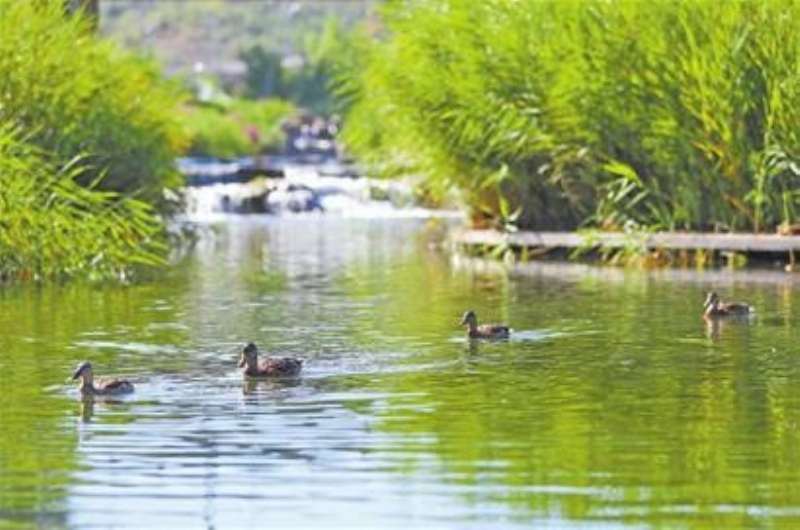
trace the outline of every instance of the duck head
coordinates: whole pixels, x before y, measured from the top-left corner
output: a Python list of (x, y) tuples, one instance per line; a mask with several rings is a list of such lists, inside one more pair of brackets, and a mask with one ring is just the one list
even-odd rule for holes
[(253, 343), (249, 343), (245, 346), (244, 346), (241, 352), (239, 361), (237, 366), (240, 368), (247, 366), (252, 366), (256, 364), (257, 360), (258, 351), (256, 345)]
[(470, 310), (465, 312), (462, 317), (460, 324), (461, 326), (467, 325), (471, 327), (475, 326), (477, 323), (477, 318), (475, 312)]
[(76, 380), (80, 378), (91, 379), (93, 372), (93, 368), (91, 362), (87, 361), (82, 361), (77, 367), (75, 371), (72, 376), (72, 381)]
[(704, 311), (708, 311), (712, 309), (716, 309), (719, 304), (720, 300), (719, 296), (714, 292), (709, 292), (707, 295), (703, 305)]

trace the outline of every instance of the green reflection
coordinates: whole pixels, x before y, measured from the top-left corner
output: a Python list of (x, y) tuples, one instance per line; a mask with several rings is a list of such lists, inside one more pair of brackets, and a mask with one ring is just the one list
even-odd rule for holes
[[(387, 223), (286, 221), (226, 226), (162, 278), (136, 286), (13, 287), (0, 292), (0, 419), (0, 519), (30, 526), (69, 526), (102, 497), (111, 515), (126, 509), (128, 499), (98, 494), (119, 478), (111, 460), (125, 465), (125, 481), (147, 504), (164, 492), (147, 489), (155, 482), (185, 497), (215, 490), (209, 504), (247, 492), (259, 508), (274, 499), (259, 496), (270, 481), (281, 484), (278, 502), (303, 497), (308, 482), (318, 487), (350, 480), (354, 499), (377, 483), (389, 492), (420, 487), (416, 499), (451, 502), (464, 509), (457, 522), (488, 523), (487, 513), (508, 513), (499, 526), (530, 525), (537, 521), (665, 527), (792, 527), (800, 515), (800, 434), (800, 370), (793, 333), (800, 295), (792, 282), (733, 282), (720, 276), (677, 278), (655, 274), (539, 266), (523, 274), (487, 266), (461, 266), (414, 237), (418, 230)], [(252, 339), (266, 351), (306, 356), (309, 372), (291, 381), (243, 382), (236, 372), (234, 347)], [(92, 358), (98, 373), (133, 378), (138, 388), (131, 400), (82, 402), (67, 378), (79, 359)], [(709, 328), (700, 315), (704, 292), (711, 287), (754, 304), (758, 312), (754, 320), (722, 321)], [(474, 309), (483, 319), (507, 322), (517, 331), (509, 342), (469, 342), (458, 323), (464, 309)], [(161, 512), (187, 524), (179, 513)], [(102, 513), (88, 523), (105, 524)], [(352, 511), (353, 501), (337, 505)]]
[[(448, 482), (473, 486), (465, 496), (465, 503), (498, 502), (514, 505), (521, 514), (557, 516), (578, 521), (612, 521), (668, 527), (747, 527), (766, 521), (777, 524), (800, 521), (800, 451), (799, 371), (790, 315), (800, 299), (795, 289), (780, 285), (746, 288), (751, 299), (762, 311), (754, 320), (718, 322), (709, 328), (700, 316), (705, 283), (661, 282), (644, 273), (578, 278), (574, 282), (549, 275), (511, 276), (502, 273), (450, 268), (438, 258), (422, 257), (376, 269), (363, 263), (347, 276), (363, 279), (353, 286), (353, 296), (369, 296), (380, 291), (386, 297), (366, 320), (352, 323), (354, 337), (372, 321), (379, 322), (384, 335), (424, 343), (409, 348), (411, 364), (434, 358), (440, 361), (434, 370), (412, 370), (384, 376), (377, 385), (404, 397), (381, 415), (380, 428), (409, 440), (408, 461), (400, 467), (405, 474), (420, 470), (422, 453), (413, 440), (433, 438), (424, 451), (433, 452), (443, 468), (435, 472)], [(510, 323), (524, 339), (498, 343), (455, 341), (457, 318), (465, 308), (476, 308)], [(408, 406), (409, 395), (414, 395), (418, 406)]]
[[(171, 299), (182, 289), (182, 282), (166, 282), (162, 285), (149, 285), (125, 287), (88, 285), (76, 283), (65, 286), (12, 286), (0, 291), (0, 345), (0, 424), (0, 522), (25, 526), (31, 522), (44, 527), (63, 526), (67, 515), (66, 490), (71, 481), (71, 475), (81, 464), (75, 459), (78, 440), (74, 423), (91, 419), (94, 404), (82, 402), (68, 378), (78, 361), (91, 357), (101, 374), (143, 374), (143, 361), (130, 362), (138, 351), (155, 354), (144, 362), (156, 370), (169, 369), (170, 358), (159, 359), (157, 346), (149, 350), (146, 345), (182, 344), (186, 339), (184, 330), (167, 325), (174, 322), (174, 313), (160, 310), (159, 304)], [(124, 417), (116, 416), (113, 421), (126, 421)]]

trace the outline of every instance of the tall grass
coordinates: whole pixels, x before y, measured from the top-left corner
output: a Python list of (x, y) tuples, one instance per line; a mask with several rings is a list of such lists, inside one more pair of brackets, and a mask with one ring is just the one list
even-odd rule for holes
[(68, 164), (32, 146), (7, 125), (0, 127), (0, 281), (17, 280), (39, 280), (78, 276), (97, 279), (123, 276), (133, 264), (155, 265), (163, 262), (164, 245), (160, 223), (154, 223), (152, 206), (137, 200), (120, 196), (117, 192), (97, 190), (77, 183), (81, 178), (95, 171), (83, 161), (77, 159)]
[(509, 218), (524, 228), (575, 228), (587, 224), (616, 230), (624, 226), (676, 229), (764, 230), (797, 218), (800, 202), (800, 38), (795, 26), (800, 17), (800, 3), (790, 0), (772, 0), (717, 3), (709, 0), (606, 1), (496, 0), (487, 2), (418, 0), (390, 2), (383, 11), (383, 36), (362, 48), (362, 57), (341, 80), (340, 92), (350, 104), (344, 135), (350, 147), (388, 170), (422, 172), (438, 187), (456, 186), (463, 191), (476, 221), (507, 222)]
[(119, 276), (136, 265), (161, 263), (165, 254), (164, 217), (175, 203), (166, 199), (169, 189), (183, 184), (173, 161), (183, 144), (181, 129), (174, 117), (180, 95), (163, 81), (152, 66), (125, 54), (94, 37), (86, 20), (79, 16), (66, 16), (62, 0), (39, 0), (35, 2), (0, 0), (0, 279), (42, 279), (67, 276), (102, 277)]
[(80, 16), (65, 16), (64, 1), (48, 0), (32, 2), (0, 0), (0, 122), (13, 124), (16, 129), (24, 132), (26, 141), (67, 161), (79, 156), (91, 161), (91, 168), (80, 180), (85, 183), (92, 182), (102, 173), (98, 188), (133, 194), (151, 202), (163, 202), (163, 188), (180, 186), (183, 182), (174, 165), (174, 157), (184, 146), (181, 129), (174, 117), (180, 95), (176, 87), (167, 84), (153, 65), (123, 52), (110, 43), (96, 39), (87, 20)]

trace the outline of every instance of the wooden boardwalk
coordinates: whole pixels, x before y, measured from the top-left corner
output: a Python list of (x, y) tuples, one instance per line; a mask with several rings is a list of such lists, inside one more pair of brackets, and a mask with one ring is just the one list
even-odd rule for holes
[(635, 248), (673, 250), (730, 252), (738, 252), (750, 254), (768, 253), (791, 254), (800, 250), (800, 236), (787, 236), (775, 234), (752, 234), (736, 233), (728, 234), (668, 232), (644, 233), (564, 232), (527, 232), (503, 233), (492, 230), (461, 230), (453, 233), (453, 242), (459, 245), (471, 247), (481, 246), (492, 247), (506, 245), (516, 248), (547, 249)]

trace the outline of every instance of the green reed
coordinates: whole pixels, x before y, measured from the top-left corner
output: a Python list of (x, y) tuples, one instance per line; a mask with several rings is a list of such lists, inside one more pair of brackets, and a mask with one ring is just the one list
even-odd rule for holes
[(715, 2), (709, 0), (604, 1), (493, 0), (488, 2), (419, 0), (390, 2), (383, 10), (383, 34), (362, 46), (360, 59), (340, 78), (339, 92), (350, 105), (345, 133), (350, 147), (384, 171), (425, 173), (433, 187), (455, 186), (463, 193), (476, 221), (502, 222), (502, 211), (521, 211), (514, 224), (522, 228), (573, 228), (584, 225), (614, 229), (637, 227), (668, 229), (772, 230), (777, 223), (795, 221), (800, 207), (800, 36), (795, 27), (800, 17), (800, 3), (790, 0)]
[(163, 205), (163, 188), (181, 186), (182, 180), (174, 165), (174, 158), (184, 145), (182, 131), (175, 117), (175, 111), (181, 96), (177, 87), (166, 83), (155, 66), (122, 51), (110, 43), (97, 39), (88, 23), (82, 16), (65, 16), (64, 1), (48, 0), (32, 2), (0, 0), (0, 122), (10, 124), (24, 133), (25, 141), (51, 152), (64, 162), (79, 156), (90, 159), (92, 168), (80, 179), (85, 185), (103, 175), (98, 188), (136, 194), (141, 198)]
[(67, 164), (24, 141), (20, 134), (6, 127), (0, 127), (0, 281), (17, 280), (42, 280), (76, 276), (98, 279), (124, 276), (132, 265), (156, 265), (162, 263), (165, 250), (163, 230), (150, 204), (110, 191), (104, 191), (78, 184), (80, 180), (95, 171), (82, 160), (78, 158)]
[(66, 15), (62, 0), (27, 2), (0, 0), (0, 281), (70, 277), (107, 278), (125, 275), (135, 266), (163, 263), (166, 253), (165, 217), (178, 206), (178, 194), (169, 192), (183, 183), (173, 161), (183, 145), (182, 131), (174, 116), (181, 96), (174, 87), (165, 83), (152, 65), (124, 53), (95, 37), (85, 19)]

